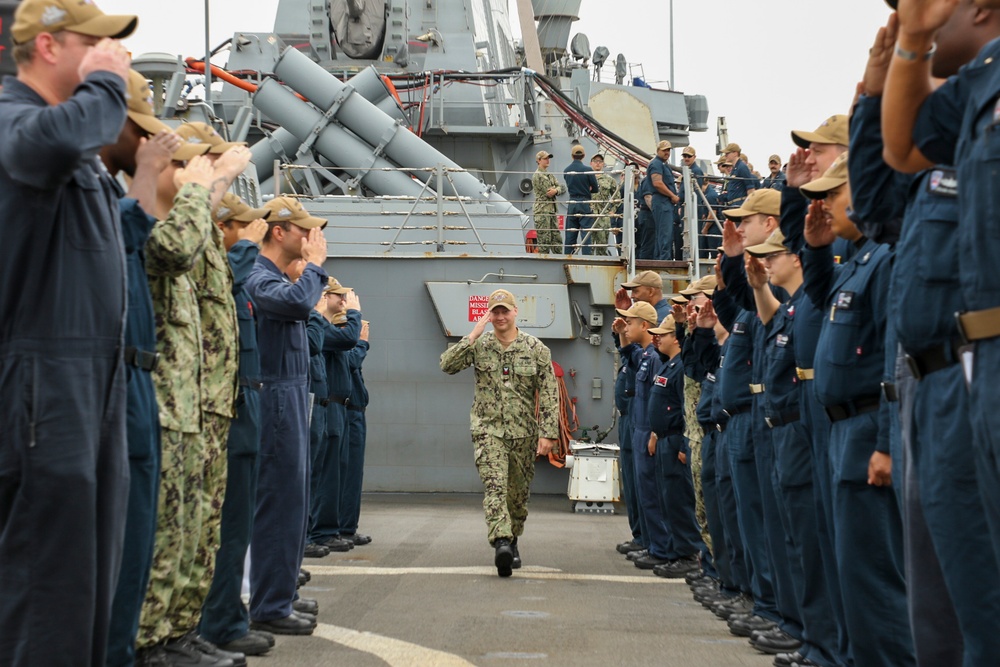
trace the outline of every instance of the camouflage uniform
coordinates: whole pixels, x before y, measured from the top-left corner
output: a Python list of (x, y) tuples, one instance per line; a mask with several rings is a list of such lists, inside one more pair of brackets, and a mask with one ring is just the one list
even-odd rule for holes
[(202, 494), (205, 457), (201, 407), (202, 329), (195, 288), (189, 273), (202, 254), (213, 227), (208, 190), (201, 185), (187, 184), (179, 190), (167, 219), (156, 223), (145, 246), (147, 271), (154, 308), (159, 362), (153, 376), (159, 406), (162, 440), (162, 459), (154, 556), (149, 585), (141, 614), (137, 646), (145, 648), (193, 629), (174, 625), (182, 599), (177, 593), (187, 588), (192, 578), (198, 540), (190, 536), (200, 534), (202, 519)]
[(705, 544), (711, 549), (711, 539), (707, 527), (707, 519), (701, 482), (702, 462), (701, 447), (704, 434), (697, 416), (697, 408), (701, 395), (701, 385), (689, 377), (685, 376), (685, 436), (689, 439), (691, 469), (694, 481), (696, 504), (696, 514)]
[(599, 190), (594, 197), (594, 208), (596, 220), (591, 229), (591, 243), (594, 255), (607, 255), (607, 246), (609, 230), (611, 225), (611, 215), (616, 209), (619, 202), (619, 185), (610, 174), (601, 173), (597, 175)]
[(557, 196), (564, 193), (566, 189), (556, 176), (540, 168), (533, 174), (532, 183), (535, 200), (533, 207), (534, 222), (537, 235), (537, 242), (538, 252), (545, 253), (561, 254), (563, 250), (562, 240), (556, 218), (557, 206), (555, 197), (549, 197), (546, 193), (551, 188), (557, 188)]
[[(445, 373), (454, 374), (470, 366), (475, 366), (475, 390), (471, 414), (471, 429), (477, 468), (484, 485), (484, 508), (490, 544), (499, 538), (516, 538), (523, 532), (538, 440), (540, 436), (556, 440), (559, 436), (558, 393), (549, 350), (538, 338), (520, 332), (505, 350), (492, 332), (485, 333), (471, 344), (467, 336), (442, 354), (440, 364)], [(536, 393), (538, 397), (538, 418), (535, 414)]]
[[(234, 299), (232, 295), (233, 277), (225, 252), (221, 230), (213, 223), (211, 240), (205, 245), (204, 252), (189, 275), (195, 287), (201, 323), (202, 346), (201, 400), (204, 449), (201, 495), (201, 529), (197, 536), (195, 557), (187, 587), (173, 593), (180, 598), (174, 623), (175, 627), (192, 629), (198, 626), (202, 607), (213, 579), (215, 554), (220, 544), (221, 513), (227, 478), (227, 462), (225, 447), (231, 420), (235, 417), (235, 404), (238, 387), (238, 328)], [(189, 531), (188, 536), (195, 540), (195, 535)]]

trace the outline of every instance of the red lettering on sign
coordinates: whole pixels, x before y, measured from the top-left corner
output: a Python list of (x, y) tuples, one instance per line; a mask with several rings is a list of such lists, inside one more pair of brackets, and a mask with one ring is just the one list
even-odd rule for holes
[(469, 297), (468, 308), (468, 322), (478, 322), (488, 310), (488, 295), (474, 295)]

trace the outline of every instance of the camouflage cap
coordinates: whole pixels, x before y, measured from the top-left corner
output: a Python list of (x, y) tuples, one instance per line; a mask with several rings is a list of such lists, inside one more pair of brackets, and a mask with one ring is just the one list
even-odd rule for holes
[(171, 128), (157, 118), (154, 113), (152, 91), (146, 78), (136, 70), (129, 70), (126, 86), (127, 114), (129, 119), (136, 123), (140, 128), (152, 136), (164, 130), (172, 132)]
[(622, 283), (621, 287), (630, 290), (641, 285), (663, 290), (663, 282), (661, 277), (656, 271), (647, 270), (636, 274), (632, 280), (628, 282)]
[(177, 128), (176, 132), (186, 143), (195, 144), (208, 144), (207, 152), (213, 154), (220, 154), (236, 146), (245, 146), (247, 142), (226, 142), (214, 128), (204, 122), (188, 122)]
[(228, 191), (223, 197), (219, 205), (215, 210), (214, 215), (214, 219), (219, 222), (227, 222), (231, 221), (244, 222), (249, 222), (261, 218), (266, 220), (271, 215), (271, 210), (263, 207), (259, 208), (252, 208), (236, 195)]
[(327, 220), (309, 214), (298, 200), (287, 196), (281, 196), (273, 199), (266, 203), (265, 207), (270, 213), (269, 222), (289, 222), (304, 229), (323, 228), (327, 225)]
[(657, 327), (652, 328), (648, 330), (650, 334), (659, 336), (674, 333), (676, 332), (676, 324), (672, 314), (664, 318)]
[(739, 208), (724, 210), (723, 214), (730, 218), (742, 218), (756, 214), (761, 214), (778, 217), (781, 209), (781, 191), (773, 189), (758, 189), (750, 193)]
[(772, 232), (765, 242), (746, 248), (746, 252), (756, 257), (760, 257), (781, 252), (787, 252), (790, 250), (784, 245), (785, 237), (780, 228)]
[(120, 39), (129, 36), (136, 28), (139, 19), (134, 15), (106, 15), (90, 0), (23, 0), (17, 7), (14, 14), (14, 23), (10, 30), (13, 44), (25, 44), (44, 32), (53, 33), (63, 30), (96, 37), (109, 37)]
[(680, 294), (686, 296), (693, 296), (702, 293), (710, 297), (713, 294), (717, 286), (717, 277), (713, 274), (708, 274), (697, 280), (692, 282), (686, 289), (680, 291)]
[(509, 310), (516, 310), (516, 303), (514, 295), (510, 292), (504, 289), (498, 289), (491, 293), (488, 299), (488, 309), (491, 313), (495, 308), (503, 306)]
[(549, 151), (541, 150), (536, 153), (536, 163), (542, 159), (555, 157)]
[(801, 192), (811, 199), (822, 199), (832, 190), (848, 182), (849, 177), (848, 172), (848, 151), (840, 154), (826, 172), (821, 177), (806, 184), (800, 188)]
[(658, 316), (654, 307), (645, 301), (634, 302), (630, 308), (626, 310), (616, 308), (616, 312), (621, 316), (627, 318), (633, 317), (642, 319), (655, 326), (658, 321)]
[(328, 277), (328, 284), (325, 288), (323, 293), (325, 294), (332, 293), (340, 295), (344, 295), (351, 291), (351, 288), (341, 285), (337, 279), (333, 277)]
[(791, 136), (794, 143), (799, 147), (808, 148), (811, 143), (822, 144), (833, 144), (845, 146), (849, 146), (849, 116), (841, 114), (837, 114), (830, 117), (826, 120), (813, 132), (801, 131), (792, 131)]

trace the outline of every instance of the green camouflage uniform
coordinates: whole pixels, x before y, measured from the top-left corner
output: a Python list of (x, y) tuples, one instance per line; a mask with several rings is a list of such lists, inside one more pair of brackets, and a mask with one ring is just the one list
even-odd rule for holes
[(202, 432), (205, 450), (202, 484), (202, 520), (200, 533), (196, 536), (189, 532), (187, 537), (198, 538), (188, 589), (174, 592), (180, 599), (176, 617), (173, 622), (175, 626), (193, 628), (198, 626), (202, 607), (209, 590), (214, 573), (215, 556), (220, 543), (221, 515), (227, 479), (227, 461), (225, 447), (231, 421), (235, 416), (235, 404), (238, 388), (238, 326), (233, 294), (233, 277), (225, 252), (221, 229), (212, 224), (212, 238), (205, 246), (204, 252), (189, 275), (195, 286), (202, 328), (202, 363), (201, 386)]
[(167, 219), (156, 223), (145, 247), (147, 271), (154, 309), (159, 359), (153, 378), (160, 410), (162, 454), (154, 557), (149, 584), (141, 615), (137, 647), (144, 648), (195, 629), (175, 623), (183, 599), (178, 593), (191, 585), (198, 544), (202, 521), (205, 442), (202, 436), (202, 328), (195, 287), (189, 273), (203, 253), (213, 228), (208, 190), (201, 185), (187, 184), (179, 190)]
[[(475, 390), (471, 414), (471, 429), (477, 468), (484, 485), (484, 508), (490, 544), (499, 538), (515, 538), (522, 534), (527, 512), (530, 485), (534, 471), (534, 462), (539, 436), (557, 440), (559, 436), (559, 409), (558, 390), (552, 367), (550, 350), (538, 339), (521, 331), (505, 350), (492, 332), (485, 333), (471, 344), (468, 335), (441, 355), (440, 366), (445, 373), (454, 374), (470, 366), (475, 366)], [(537, 420), (535, 414), (536, 393), (539, 403)]]
[(594, 255), (607, 255), (607, 247), (609, 231), (611, 224), (611, 217), (620, 201), (618, 184), (610, 174), (601, 173), (596, 176), (600, 190), (594, 197), (593, 209), (595, 213), (595, 221), (591, 229), (591, 244)]
[(697, 406), (700, 400), (701, 392), (700, 384), (689, 377), (685, 376), (684, 392), (685, 396), (685, 436), (688, 437), (691, 456), (690, 464), (694, 483), (696, 500), (696, 514), (701, 530), (702, 537), (708, 547), (711, 548), (711, 538), (708, 531), (701, 478), (702, 466), (701, 446), (704, 434), (697, 417)]
[(537, 235), (538, 253), (563, 254), (563, 244), (556, 217), (557, 206), (555, 197), (548, 197), (546, 193), (551, 188), (557, 188), (557, 196), (566, 192), (565, 185), (559, 182), (556, 176), (540, 168), (533, 174), (532, 182), (535, 199), (533, 207), (534, 222)]

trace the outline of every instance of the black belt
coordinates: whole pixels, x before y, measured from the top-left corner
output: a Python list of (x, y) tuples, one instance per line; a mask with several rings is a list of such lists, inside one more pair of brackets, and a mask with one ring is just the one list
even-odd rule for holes
[(904, 358), (913, 377), (918, 380), (937, 371), (941, 370), (958, 363), (961, 357), (959, 350), (963, 343), (957, 339), (953, 339), (947, 343), (935, 346), (918, 352), (905, 354)]
[(160, 354), (140, 349), (132, 346), (129, 346), (124, 349), (124, 361), (133, 366), (150, 372), (154, 370), (158, 364)]
[(349, 405), (349, 397), (343, 396), (338, 396), (334, 395), (322, 400), (320, 403), (325, 406), (331, 403), (335, 403), (347, 406)]
[(726, 426), (724, 423), (720, 423), (709, 421), (705, 422), (699, 422), (702, 428), (705, 432), (713, 430), (720, 432), (724, 432)]
[(724, 409), (722, 412), (731, 418), (735, 415), (751, 411), (752, 406), (745, 406), (732, 409)]
[(773, 428), (796, 422), (800, 420), (800, 414), (798, 410), (793, 410), (774, 417), (765, 417), (765, 421), (769, 428)]
[(365, 412), (366, 408), (361, 406), (350, 404), (346, 406), (348, 410), (351, 410), (363, 413)]
[(634, 397), (636, 391), (632, 390), (625, 390), (624, 392), (624, 396), (627, 397)]
[(239, 378), (239, 385), (242, 387), (247, 387), (254, 390), (260, 390), (264, 384), (260, 381), (254, 380), (250, 380), (245, 378)]
[(840, 421), (855, 416), (876, 411), (880, 408), (881, 396), (875, 395), (860, 398), (837, 405), (824, 407), (831, 422)]
[(898, 402), (899, 398), (896, 384), (891, 382), (881, 382), (881, 394), (884, 400), (888, 402)]

